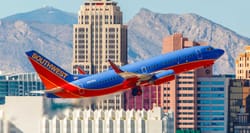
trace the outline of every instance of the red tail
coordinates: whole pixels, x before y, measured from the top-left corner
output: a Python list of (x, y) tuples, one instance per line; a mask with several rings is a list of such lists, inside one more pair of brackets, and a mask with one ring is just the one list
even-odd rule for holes
[(64, 70), (49, 60), (37, 52), (35, 51), (29, 51), (25, 53), (27, 54), (27, 55), (34, 68), (37, 72), (42, 81), (48, 91), (49, 90), (58, 87), (60, 87), (68, 83), (69, 82), (73, 81), (73, 76), (69, 73)]
[(114, 70), (116, 73), (122, 73), (123, 71), (110, 60), (108, 60), (111, 66)]

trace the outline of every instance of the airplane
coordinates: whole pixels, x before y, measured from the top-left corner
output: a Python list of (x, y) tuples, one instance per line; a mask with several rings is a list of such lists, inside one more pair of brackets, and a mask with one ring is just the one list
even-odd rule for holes
[(132, 89), (132, 96), (140, 96), (142, 92), (141, 86), (158, 85), (168, 81), (174, 80), (176, 74), (203, 67), (207, 67), (213, 65), (216, 60), (224, 54), (224, 50), (214, 48), (211, 46), (196, 46), (194, 47), (186, 48), (172, 52), (164, 54), (148, 59), (129, 64), (119, 67), (114, 63), (110, 60), (108, 60), (110, 64), (111, 68), (110, 69), (100, 73), (90, 75), (85, 72), (79, 68), (81, 74), (77, 75), (73, 75), (64, 70), (60, 67), (39, 53), (33, 50), (26, 52), (26, 54), (31, 63), (41, 79), (46, 88), (43, 93), (50, 98), (86, 98), (102, 96), (111, 94), (120, 93), (130, 89)]

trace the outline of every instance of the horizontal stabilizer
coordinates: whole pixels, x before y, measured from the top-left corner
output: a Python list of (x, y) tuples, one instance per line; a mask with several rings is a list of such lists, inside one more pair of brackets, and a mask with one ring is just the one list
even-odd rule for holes
[(41, 90), (39, 91), (30, 91), (31, 94), (45, 94), (45, 91)]
[(42, 90), (34, 91), (30, 91), (30, 93), (35, 94), (42, 94), (49, 93), (53, 94), (56, 93), (61, 92), (64, 90), (62, 88), (58, 87), (57, 88), (53, 88), (49, 90)]

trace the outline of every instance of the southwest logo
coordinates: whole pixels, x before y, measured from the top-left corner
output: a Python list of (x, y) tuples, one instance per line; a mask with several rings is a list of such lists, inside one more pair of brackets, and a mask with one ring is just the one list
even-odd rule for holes
[(69, 75), (62, 70), (49, 61), (45, 59), (41, 56), (36, 54), (37, 53), (33, 53), (32, 57), (31, 55), (32, 59), (33, 59), (37, 62), (51, 71), (57, 75), (64, 79)]

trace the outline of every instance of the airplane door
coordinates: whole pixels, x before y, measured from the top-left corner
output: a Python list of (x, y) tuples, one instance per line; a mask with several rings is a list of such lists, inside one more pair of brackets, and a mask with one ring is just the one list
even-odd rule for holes
[(141, 67), (141, 72), (144, 73), (148, 73), (146, 66), (142, 66), (144, 67)]
[(197, 49), (196, 51), (197, 57), (198, 59), (202, 59), (202, 55), (200, 50)]
[(178, 55), (177, 64), (180, 64), (181, 62), (181, 57), (179, 56)]

